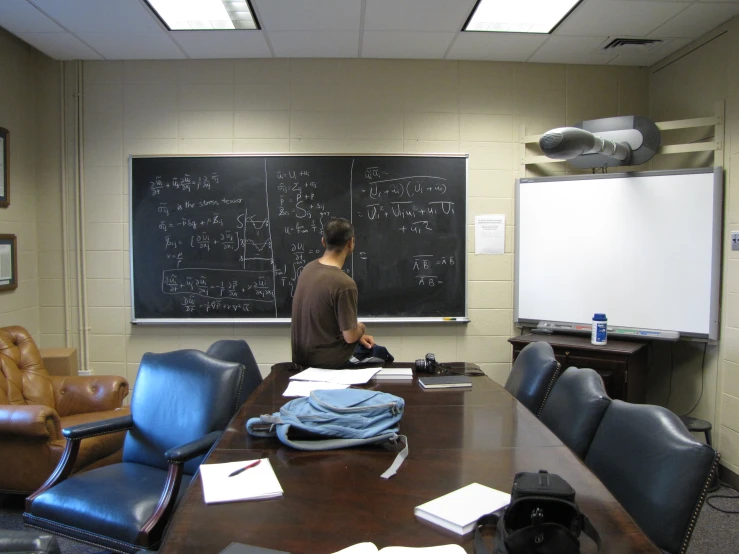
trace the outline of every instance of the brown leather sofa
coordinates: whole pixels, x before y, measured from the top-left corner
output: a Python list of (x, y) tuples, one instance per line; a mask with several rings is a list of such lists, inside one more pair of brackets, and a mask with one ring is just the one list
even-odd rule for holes
[[(126, 378), (114, 376), (51, 376), (46, 370), (37, 346), (26, 330), (21, 326), (0, 327), (0, 461), (0, 492), (27, 494), (39, 488), (53, 472), (65, 450), (66, 440), (61, 430), (70, 426), (127, 415), (130, 411), (128, 407), (122, 408), (122, 402), (130, 390)], [(76, 472), (120, 461), (125, 433), (97, 436), (82, 442), (73, 471)]]

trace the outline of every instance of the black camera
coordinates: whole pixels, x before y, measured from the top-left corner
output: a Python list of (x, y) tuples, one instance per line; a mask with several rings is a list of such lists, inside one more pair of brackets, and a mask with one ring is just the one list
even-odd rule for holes
[(443, 370), (441, 366), (436, 360), (434, 353), (427, 353), (424, 359), (417, 359), (415, 362), (415, 371), (423, 373), (436, 373)]

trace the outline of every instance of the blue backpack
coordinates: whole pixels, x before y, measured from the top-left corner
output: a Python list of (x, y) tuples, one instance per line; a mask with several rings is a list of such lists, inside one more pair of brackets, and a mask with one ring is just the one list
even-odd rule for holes
[[(300, 450), (318, 451), (389, 442), (395, 443), (402, 437), (405, 446), (393, 463), (381, 476), (386, 479), (394, 475), (408, 454), (407, 437), (398, 434), (400, 420), (404, 410), (404, 399), (381, 391), (348, 388), (344, 389), (318, 390), (312, 391), (309, 397), (302, 397), (288, 401), (277, 413), (249, 419), (246, 424), (247, 433), (257, 437), (276, 437), (284, 444)], [(267, 431), (259, 429), (269, 423)]]

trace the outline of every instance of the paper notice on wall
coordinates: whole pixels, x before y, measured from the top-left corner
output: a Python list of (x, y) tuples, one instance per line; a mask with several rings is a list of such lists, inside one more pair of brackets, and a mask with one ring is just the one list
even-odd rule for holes
[(503, 254), (505, 250), (505, 214), (487, 214), (475, 216), (475, 254)]
[(0, 285), (10, 283), (13, 277), (12, 253), (10, 244), (0, 245)]

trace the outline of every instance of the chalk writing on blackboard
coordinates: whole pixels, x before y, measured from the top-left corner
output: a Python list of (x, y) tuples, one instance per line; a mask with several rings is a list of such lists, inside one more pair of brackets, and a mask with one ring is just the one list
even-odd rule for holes
[(370, 317), (420, 317), (465, 316), (465, 230), (465, 159), (448, 157), (232, 156), (224, 157), (133, 157), (131, 167), (132, 290), (135, 320), (289, 318), (292, 295), (303, 266), (322, 255), (321, 230), (330, 217), (348, 217), (355, 226), (358, 248), (343, 269), (356, 280), (360, 291), (360, 313)]

